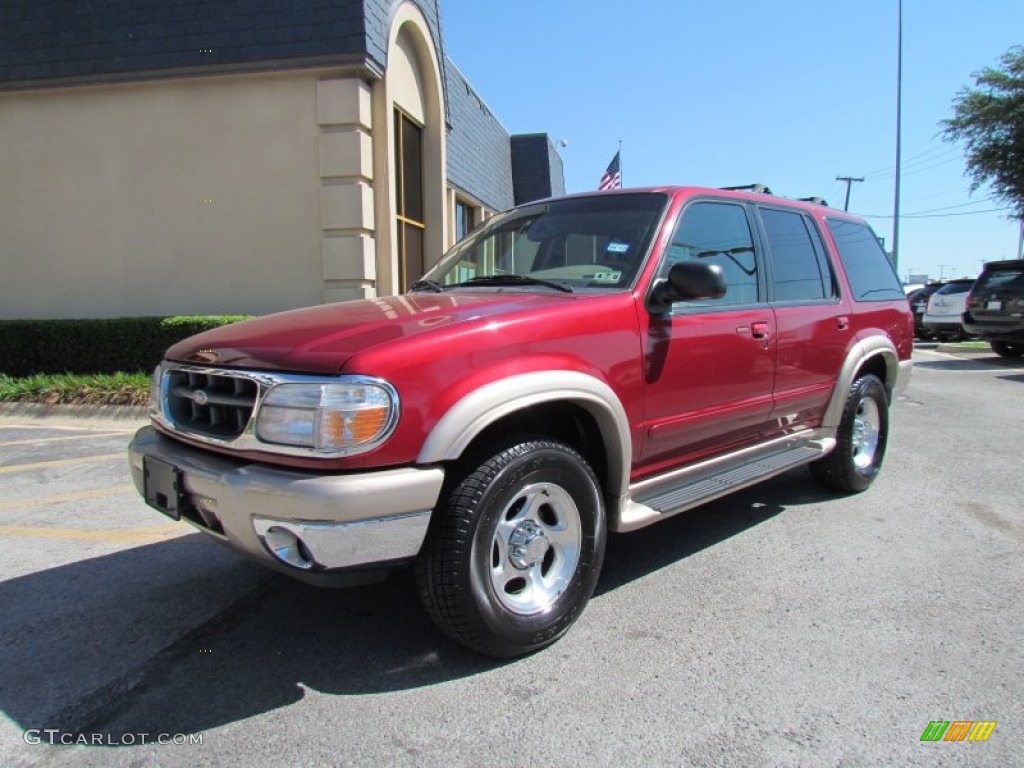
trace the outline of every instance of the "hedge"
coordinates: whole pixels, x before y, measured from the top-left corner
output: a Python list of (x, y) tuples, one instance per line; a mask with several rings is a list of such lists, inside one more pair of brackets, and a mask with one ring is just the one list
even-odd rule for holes
[(64, 373), (83, 374), (125, 372), (149, 372), (160, 360), (165, 350), (174, 343), (202, 331), (247, 319), (247, 315), (212, 316), (135, 317), (131, 318), (60, 320), (0, 320), (0, 372), (14, 377)]

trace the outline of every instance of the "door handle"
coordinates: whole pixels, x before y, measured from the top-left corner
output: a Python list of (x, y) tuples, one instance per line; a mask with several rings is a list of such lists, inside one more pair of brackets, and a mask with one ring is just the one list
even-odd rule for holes
[(770, 328), (768, 322), (755, 322), (751, 324), (751, 333), (754, 339), (768, 339), (770, 335)]
[(848, 330), (850, 323), (848, 316), (839, 316), (837, 319), (837, 328), (840, 330)]

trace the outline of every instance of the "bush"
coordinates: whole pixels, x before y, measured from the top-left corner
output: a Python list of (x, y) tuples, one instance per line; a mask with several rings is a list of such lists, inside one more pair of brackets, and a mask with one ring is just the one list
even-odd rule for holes
[(123, 372), (149, 372), (161, 359), (165, 350), (174, 343), (202, 331), (247, 319), (245, 315), (191, 316), (66, 320), (0, 320), (0, 372), (13, 377), (65, 373), (83, 374)]

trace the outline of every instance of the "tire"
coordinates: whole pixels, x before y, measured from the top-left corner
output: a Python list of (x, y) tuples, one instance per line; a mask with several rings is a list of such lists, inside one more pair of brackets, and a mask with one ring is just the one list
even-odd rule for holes
[(464, 473), (444, 491), (416, 565), (417, 584), (424, 606), (436, 625), (452, 639), (482, 654), (497, 658), (508, 658), (536, 651), (557, 641), (580, 616), (597, 583), (603, 559), (606, 536), (605, 511), (601, 491), (593, 471), (574, 449), (546, 439), (522, 439), (501, 444), (460, 468)]
[(823, 458), (811, 463), (810, 468), (813, 475), (819, 483), (827, 488), (847, 493), (861, 492), (869, 487), (879, 473), (884, 457), (888, 435), (888, 396), (882, 383), (875, 375), (867, 374), (855, 380), (847, 397), (837, 434), (837, 444), (834, 450)]
[(1002, 357), (1007, 358), (1017, 358), (1024, 355), (1024, 345), (1009, 342), (993, 340), (989, 342), (993, 352)]

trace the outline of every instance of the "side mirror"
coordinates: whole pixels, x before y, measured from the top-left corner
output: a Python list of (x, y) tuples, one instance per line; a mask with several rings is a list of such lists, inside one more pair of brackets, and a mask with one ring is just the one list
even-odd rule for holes
[(672, 304), (678, 302), (717, 299), (725, 295), (726, 289), (724, 273), (720, 265), (699, 261), (685, 261), (674, 264), (671, 268), (667, 280), (658, 281), (651, 292), (648, 304), (650, 311), (657, 313), (663, 313), (670, 310)]

